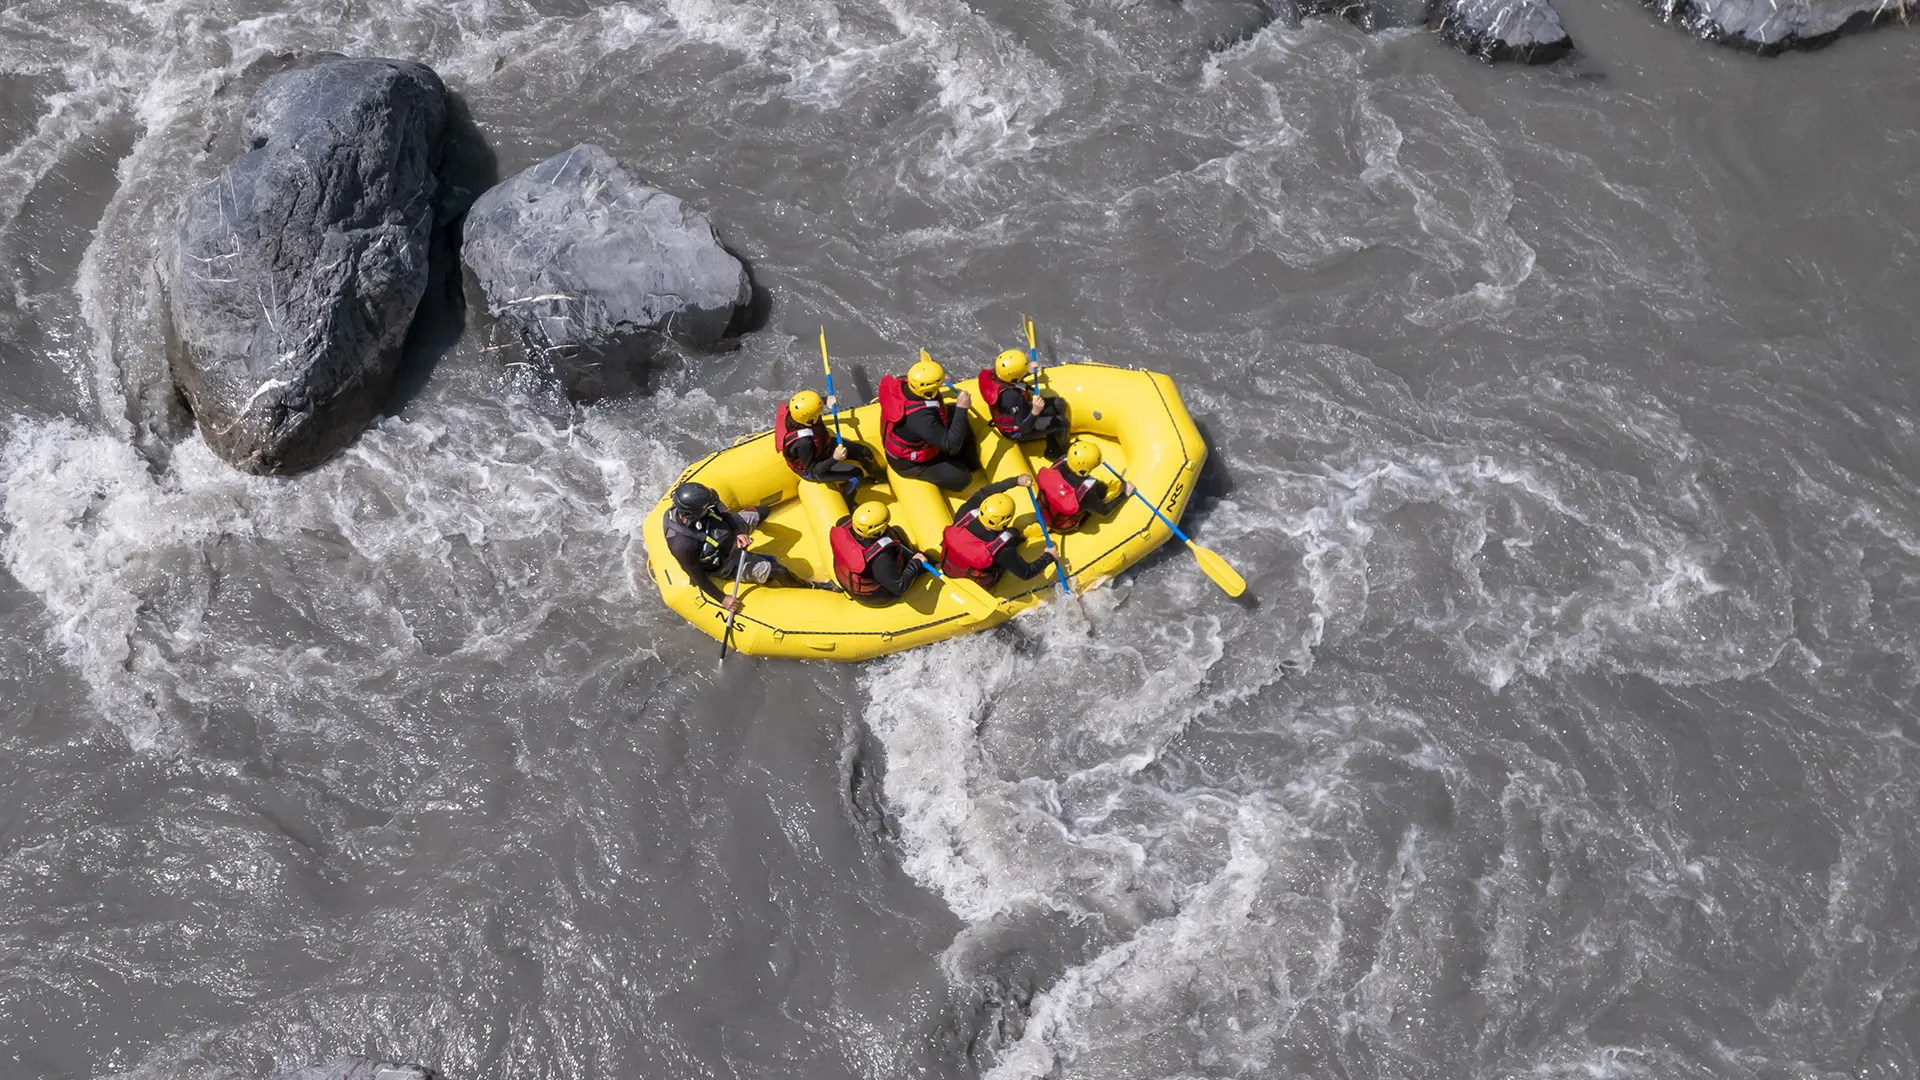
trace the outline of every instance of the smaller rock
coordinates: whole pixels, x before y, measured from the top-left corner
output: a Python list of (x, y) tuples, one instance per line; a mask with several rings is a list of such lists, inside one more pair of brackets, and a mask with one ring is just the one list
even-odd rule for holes
[(593, 400), (640, 386), (645, 368), (667, 340), (698, 348), (718, 344), (753, 300), (748, 268), (722, 245), (708, 216), (674, 196), (643, 184), (602, 148), (583, 144), (516, 175), (483, 194), (470, 209), (463, 230), (462, 259), (495, 318), (515, 331), (531, 361), (557, 376), (574, 400)]
[(1544, 64), (1569, 54), (1573, 45), (1551, 0), (1441, 0), (1432, 15), (1432, 24), (1447, 41), (1488, 63), (1510, 61), (1528, 64)]
[(1897, 19), (1905, 22), (1909, 16), (1908, 0), (1645, 0), (1664, 21), (1680, 25), (1700, 37), (1773, 55), (1793, 48), (1819, 48), (1844, 33), (1860, 30)]
[(441, 1080), (436, 1072), (424, 1066), (360, 1057), (346, 1056), (331, 1061), (278, 1075), (272, 1080)]

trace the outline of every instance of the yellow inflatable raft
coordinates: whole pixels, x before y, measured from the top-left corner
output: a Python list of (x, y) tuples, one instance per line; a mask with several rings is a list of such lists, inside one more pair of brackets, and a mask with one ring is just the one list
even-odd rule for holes
[[(763, 656), (854, 661), (880, 656), (998, 624), (1044, 601), (1058, 589), (1052, 571), (1028, 581), (1005, 574), (995, 590), (999, 609), (985, 621), (972, 617), (952, 587), (927, 574), (902, 598), (884, 606), (859, 602), (838, 592), (745, 584), (730, 641), (738, 651)], [(1105, 460), (1119, 470), (1172, 521), (1179, 521), (1208, 452), (1171, 380), (1162, 374), (1084, 363), (1045, 368), (1041, 388), (1067, 400), (1074, 433), (1098, 440)], [(678, 482), (698, 481), (713, 488), (729, 509), (776, 503), (754, 534), (754, 551), (774, 555), (796, 573), (818, 580), (832, 580), (829, 529), (850, 510), (839, 489), (802, 480), (786, 466), (769, 431), (748, 436), (686, 468)], [(1132, 565), (1167, 540), (1171, 533), (1139, 499), (1129, 499), (1109, 517), (1092, 519), (1078, 531), (1056, 537), (1076, 590), (1092, 587)], [(888, 502), (893, 518), (919, 550), (936, 550), (966, 492), (954, 494), (889, 471), (886, 483), (862, 487), (857, 499)], [(668, 550), (661, 519), (670, 503), (670, 489), (644, 520), (643, 535), (648, 571), (668, 606), (717, 640), (724, 632), (726, 612), (689, 579)], [(1044, 467), (1039, 442), (1030, 443), (1034, 457), (990, 427), (975, 393), (973, 421), (984, 467), (974, 487)], [(839, 412), (843, 437), (871, 447), (880, 463), (880, 406), (876, 403)], [(1032, 506), (1016, 491), (1022, 512), (1016, 524), (1037, 535)], [(1031, 558), (1041, 545), (1031, 540), (1021, 550)], [(971, 377), (960, 386), (973, 391)]]

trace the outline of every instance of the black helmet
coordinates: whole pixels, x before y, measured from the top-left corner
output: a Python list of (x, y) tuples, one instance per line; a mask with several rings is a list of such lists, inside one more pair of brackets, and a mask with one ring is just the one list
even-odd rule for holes
[(678, 485), (673, 494), (673, 501), (676, 509), (690, 519), (697, 519), (705, 515), (718, 505), (719, 500), (715, 491), (706, 485), (694, 481)]

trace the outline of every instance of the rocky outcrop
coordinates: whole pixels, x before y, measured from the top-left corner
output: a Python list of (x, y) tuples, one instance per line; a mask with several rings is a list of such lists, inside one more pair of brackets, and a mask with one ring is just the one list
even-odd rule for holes
[(439, 1080), (438, 1074), (423, 1066), (359, 1057), (342, 1057), (329, 1062), (281, 1074), (272, 1080)]
[(1567, 55), (1573, 49), (1571, 41), (1551, 0), (1302, 0), (1301, 11), (1311, 14), (1338, 14), (1368, 32), (1401, 27), (1428, 26), (1458, 48), (1487, 62), (1547, 63)]
[(1772, 55), (1794, 48), (1814, 48), (1827, 44), (1840, 35), (1894, 20), (1908, 21), (1910, 4), (1905, 0), (1645, 0), (1664, 20), (1681, 26), (1704, 39), (1718, 41)]
[(1490, 63), (1508, 61), (1530, 64), (1548, 63), (1569, 53), (1573, 45), (1551, 0), (1441, 0), (1430, 19), (1432, 27), (1453, 45)]
[(641, 183), (601, 148), (583, 144), (522, 172), (482, 195), (471, 207), (463, 227), (462, 260), (494, 318), (514, 332), (532, 364), (557, 376), (575, 400), (590, 400), (631, 390), (643, 382), (645, 368), (666, 341), (699, 348), (717, 345), (752, 304), (753, 290), (747, 266), (723, 247), (708, 216), (674, 196)]
[(263, 474), (291, 473), (315, 467), (355, 437), (384, 405), (400, 363), (401, 347), (429, 277), (429, 246), (435, 224), (438, 158), (447, 117), (447, 93), (434, 71), (413, 61), (328, 57), (269, 78), (250, 104), (245, 121), (246, 149), (215, 178), (186, 197), (161, 272), (166, 301), (169, 366), (206, 440), (221, 457), (243, 470)]

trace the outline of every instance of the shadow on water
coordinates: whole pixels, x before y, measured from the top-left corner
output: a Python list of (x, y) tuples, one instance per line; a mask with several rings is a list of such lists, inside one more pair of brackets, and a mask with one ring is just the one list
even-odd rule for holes
[(854, 363), (849, 366), (848, 381), (855, 395), (849, 402), (849, 407), (873, 401), (877, 399), (874, 381), (864, 363)]
[(465, 214), (479, 195), (499, 182), (498, 159), (474, 120), (463, 96), (449, 89), (447, 127), (442, 140), (436, 227), (429, 254), (429, 281), (402, 348), (402, 358), (385, 412), (398, 415), (422, 392), (438, 362), (458, 343), (466, 327), (467, 304), (459, 258)]
[(1196, 416), (1191, 418), (1196, 430), (1209, 450), (1209, 455), (1200, 472), (1195, 489), (1195, 495), (1202, 498), (1216, 500), (1229, 497), (1235, 489), (1235, 483), (1210, 426), (1203, 418)]
[(750, 298), (747, 305), (737, 310), (722, 334), (722, 344), (736, 342), (739, 338), (765, 328), (770, 321), (772, 306), (772, 292), (762, 285), (755, 270), (752, 260), (731, 246), (722, 242), (722, 248), (739, 261), (747, 273), (750, 287)]

